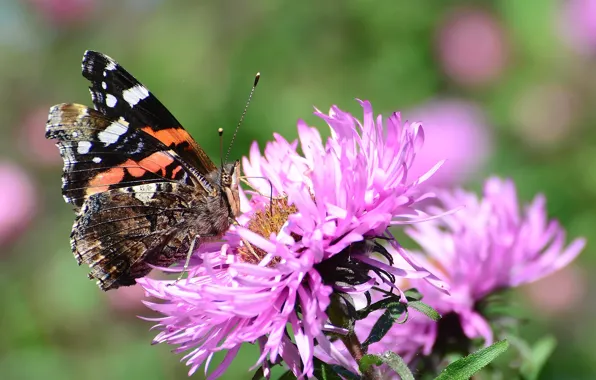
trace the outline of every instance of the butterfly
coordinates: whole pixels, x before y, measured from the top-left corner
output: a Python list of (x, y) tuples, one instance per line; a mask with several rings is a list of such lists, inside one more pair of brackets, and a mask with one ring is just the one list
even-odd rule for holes
[(153, 266), (166, 267), (186, 259), (185, 270), (194, 249), (203, 242), (220, 238), (228, 229), (240, 212), (239, 188), (240, 172), (239, 161), (223, 164), (219, 170), (205, 152), (154, 95), (113, 59), (102, 53), (88, 50), (83, 55), (82, 74), (90, 83), (90, 90), (94, 108), (72, 103), (59, 104), (50, 108), (45, 138), (55, 139), (63, 161), (62, 192), (65, 201), (73, 206), (76, 216), (70, 237), (72, 251), (79, 265), (88, 264), (90, 268), (89, 279), (96, 279), (99, 287), (105, 291), (135, 284), (135, 279), (147, 275)]

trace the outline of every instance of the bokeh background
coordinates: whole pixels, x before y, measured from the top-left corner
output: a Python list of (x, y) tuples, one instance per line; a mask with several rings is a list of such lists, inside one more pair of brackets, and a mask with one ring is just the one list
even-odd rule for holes
[[(219, 159), (217, 128), (224, 127), (231, 136), (257, 71), (262, 73), (261, 82), (232, 151), (232, 158), (245, 155), (253, 139), (263, 144), (275, 131), (293, 140), (297, 135), (295, 127), (298, 117), (323, 128), (312, 115), (313, 105), (324, 111), (334, 104), (360, 115), (355, 98), (369, 99), (378, 113), (401, 110), (408, 119), (422, 120), (426, 129), (427, 145), (417, 162), (420, 173), (444, 157), (450, 160), (435, 179), (435, 184), (478, 188), (483, 178), (492, 173), (513, 178), (526, 202), (538, 192), (546, 193), (550, 215), (561, 220), (571, 236), (595, 237), (596, 217), (596, 0), (511, 0), (477, 1), (398, 0), (259, 1), (61, 0), (0, 0), (0, 323), (0, 379), (185, 379), (187, 369), (167, 346), (151, 346), (151, 324), (136, 317), (153, 315), (141, 304), (142, 292), (134, 287), (102, 294), (86, 277), (87, 268), (76, 266), (68, 244), (73, 214), (60, 195), (61, 160), (54, 145), (43, 138), (49, 106), (63, 102), (92, 103), (79, 67), (84, 49), (100, 50), (116, 59), (160, 98), (214, 158)], [(596, 379), (596, 275), (596, 256), (591, 243), (574, 264), (549, 278), (516, 291), (515, 304), (525, 312), (524, 337), (531, 341), (550, 333), (558, 339), (559, 345), (541, 374), (541, 379)], [(224, 379), (250, 378), (245, 369), (256, 361), (255, 350), (245, 348)]]

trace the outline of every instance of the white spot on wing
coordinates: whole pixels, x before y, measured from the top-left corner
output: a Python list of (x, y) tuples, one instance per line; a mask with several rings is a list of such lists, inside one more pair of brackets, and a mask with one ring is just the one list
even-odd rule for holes
[(107, 89), (107, 83), (104, 81), (102, 81), (101, 85), (104, 90)]
[(117, 101), (117, 98), (114, 96), (110, 94), (107, 94), (106, 97), (106, 105), (111, 108), (112, 108), (116, 105)]
[(77, 147), (77, 152), (80, 154), (84, 154), (88, 153), (92, 145), (89, 141), (79, 141)]
[(157, 190), (157, 185), (155, 184), (146, 184), (135, 187), (134, 197), (144, 203), (149, 201), (154, 198), (153, 197), (155, 193)]
[(116, 69), (116, 62), (110, 59), (108, 59), (108, 62), (104, 70), (111, 71)]
[(101, 157), (95, 157), (91, 160), (95, 163), (100, 163), (102, 161)]
[(104, 130), (98, 133), (99, 140), (107, 146), (118, 141), (119, 137), (126, 133), (128, 130), (128, 123), (119, 121), (116, 121), (111, 124)]
[(131, 88), (124, 90), (122, 94), (125, 101), (133, 108), (139, 101), (144, 99), (149, 96), (149, 91), (143, 86), (139, 84)]

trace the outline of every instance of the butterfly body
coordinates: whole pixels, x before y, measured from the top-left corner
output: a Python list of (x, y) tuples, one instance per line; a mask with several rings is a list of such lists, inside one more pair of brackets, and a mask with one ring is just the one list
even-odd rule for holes
[(56, 140), (64, 162), (62, 193), (66, 201), (74, 206), (76, 216), (71, 235), (72, 251), (79, 264), (89, 264), (91, 271), (88, 277), (96, 279), (102, 291), (135, 284), (135, 279), (147, 275), (153, 266), (167, 267), (186, 258), (191, 248), (203, 242), (221, 237), (239, 212), (238, 184), (239, 180), (239, 162), (229, 163), (219, 170), (200, 147), (167, 110), (149, 91), (112, 59), (100, 53), (87, 50), (83, 60), (83, 74), (91, 83), (90, 89), (95, 109), (76, 104), (61, 104), (51, 107), (45, 137)]

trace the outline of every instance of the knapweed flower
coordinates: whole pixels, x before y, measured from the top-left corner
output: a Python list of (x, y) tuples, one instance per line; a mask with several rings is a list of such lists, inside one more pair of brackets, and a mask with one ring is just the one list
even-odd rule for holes
[(591, 56), (596, 52), (596, 19), (594, 15), (596, 11), (596, 3), (592, 0), (570, 0), (560, 3), (560, 8), (556, 15), (559, 17), (558, 23), (559, 29), (564, 40), (568, 45), (579, 53)]
[(502, 76), (510, 58), (510, 44), (504, 24), (492, 13), (482, 8), (473, 6), (458, 7), (447, 13), (445, 18), (439, 24), (436, 39), (436, 49), (438, 61), (447, 76), (457, 84), (466, 87), (484, 86), (493, 83)]
[(185, 358), (192, 374), (205, 361), (209, 362), (216, 351), (228, 350), (225, 360), (209, 377), (215, 378), (223, 372), (234, 358), (243, 342), (260, 344), (261, 356), (257, 362), (268, 374), (267, 363), (281, 360), (299, 377), (313, 375), (313, 353), (315, 346), (344, 365), (350, 366), (323, 332), (327, 331), (342, 332), (342, 328), (330, 325), (326, 312), (333, 292), (365, 292), (378, 283), (392, 283), (397, 277), (416, 278), (426, 277), (436, 285), (441, 286), (429, 272), (413, 264), (397, 267), (389, 254), (373, 256), (364, 241), (386, 236), (388, 227), (429, 218), (420, 208), (419, 202), (431, 196), (419, 191), (418, 186), (439, 167), (440, 163), (420, 178), (408, 178), (408, 171), (425, 137), (419, 123), (402, 123), (397, 112), (384, 120), (381, 116), (375, 117), (369, 102), (360, 101), (365, 116), (361, 121), (334, 106), (329, 113), (314, 112), (331, 127), (331, 137), (324, 143), (318, 131), (298, 121), (299, 141), (289, 142), (278, 135), (266, 147), (263, 156), (255, 143), (242, 166), (253, 191), (241, 193), (243, 213), (225, 237), (225, 242), (203, 244), (195, 253), (195, 261), (186, 280), (176, 283), (145, 278), (139, 281), (149, 295), (166, 301), (162, 303), (147, 303), (149, 307), (163, 314), (158, 326), (162, 331), (154, 341), (179, 345), (178, 352), (189, 351)]
[[(406, 227), (405, 231), (421, 247), (421, 251), (412, 253), (416, 260), (446, 282), (450, 288), (449, 294), (440, 293), (423, 282), (409, 279), (410, 286), (415, 287), (424, 295), (423, 301), (437, 310), (443, 317), (437, 324), (420, 313), (412, 312), (409, 321), (401, 325), (395, 325), (381, 341), (370, 346), (370, 353), (394, 351), (411, 361), (418, 354), (427, 355), (445, 353), (443, 345), (459, 343), (466, 349), (471, 339), (481, 338), (487, 346), (494, 340), (489, 318), (484, 314), (480, 304), (492, 294), (540, 279), (568, 265), (583, 249), (585, 242), (582, 238), (575, 239), (565, 247), (565, 232), (558, 222), (547, 218), (544, 196), (539, 195), (520, 212), (515, 186), (512, 181), (491, 177), (485, 183), (482, 198), (460, 189), (453, 191), (441, 190), (436, 193), (441, 202), (432, 212), (466, 206), (456, 212), (442, 218)], [(374, 323), (372, 319), (357, 327), (357, 334), (365, 338)]]
[(37, 208), (37, 196), (35, 191), (36, 187), (32, 180), (26, 171), (17, 165), (6, 161), (0, 161), (0, 247), (12, 242), (19, 237), (32, 220), (35, 215)]
[(417, 157), (410, 171), (414, 175), (423, 173), (436, 164), (438, 160), (445, 160), (444, 166), (426, 182), (426, 186), (458, 186), (473, 177), (484, 165), (492, 153), (491, 129), (487, 122), (486, 117), (482, 109), (474, 103), (456, 99), (435, 99), (419, 106), (412, 110), (405, 113), (408, 119), (423, 120), (426, 135), (424, 148)]

